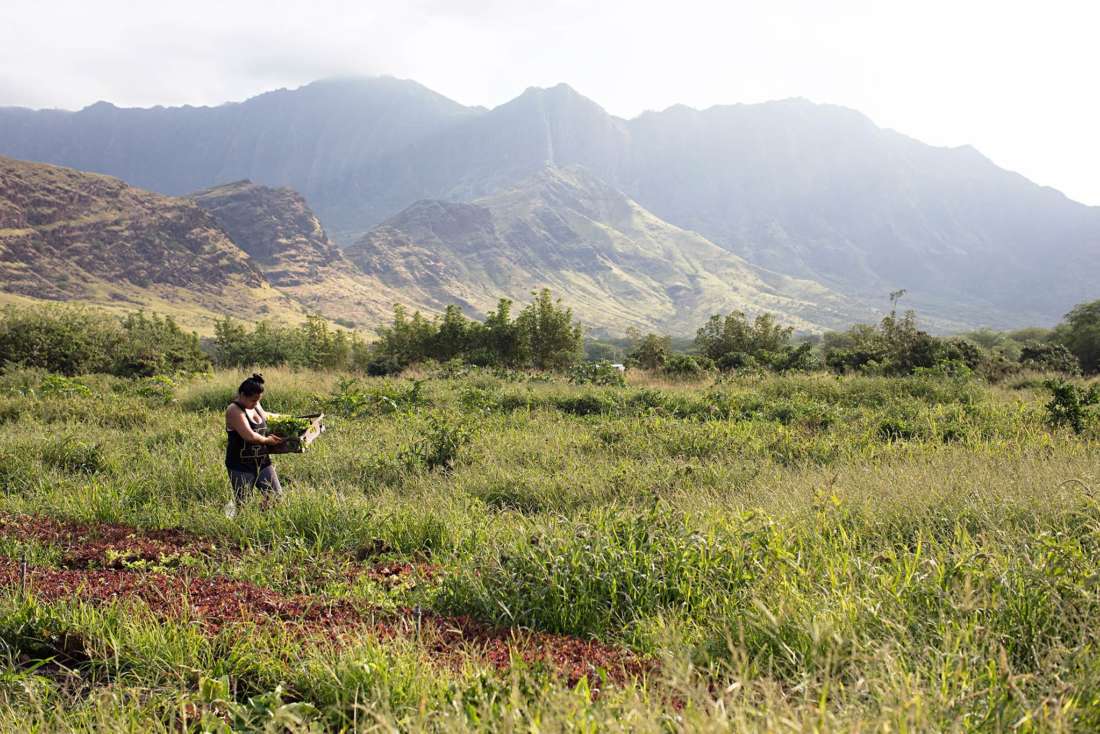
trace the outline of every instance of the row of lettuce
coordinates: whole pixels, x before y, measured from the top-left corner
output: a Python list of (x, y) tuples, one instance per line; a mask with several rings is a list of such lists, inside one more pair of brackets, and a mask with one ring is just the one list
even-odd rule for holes
[(170, 316), (139, 313), (118, 317), (86, 308), (68, 306), (8, 307), (0, 311), (0, 364), (44, 369), (66, 375), (101, 373), (130, 377), (201, 372), (213, 367), (284, 366), (352, 371), (378, 376), (398, 373), (409, 366), (428, 363), (567, 372), (577, 381), (615, 384), (622, 372), (609, 366), (614, 362), (676, 378), (697, 378), (716, 371), (763, 370), (778, 372), (830, 370), (834, 372), (892, 376), (932, 373), (955, 377), (976, 374), (995, 382), (1024, 370), (1076, 375), (1100, 373), (1100, 300), (1076, 306), (1054, 329), (1032, 328), (1009, 332), (980, 331), (942, 338), (920, 329), (914, 312), (891, 312), (877, 324), (857, 324), (844, 331), (802, 338), (767, 312), (751, 319), (743, 313), (716, 314), (700, 327), (691, 343), (660, 334), (631, 332), (619, 340), (589, 340), (569, 309), (544, 289), (514, 317), (512, 303), (505, 299), (482, 321), (470, 319), (455, 305), (432, 319), (397, 306), (391, 322), (380, 327), (373, 342), (354, 332), (331, 327), (322, 317), (310, 316), (303, 323), (289, 326), (263, 321), (250, 325), (227, 318), (216, 322), (213, 338), (204, 339), (181, 328)]

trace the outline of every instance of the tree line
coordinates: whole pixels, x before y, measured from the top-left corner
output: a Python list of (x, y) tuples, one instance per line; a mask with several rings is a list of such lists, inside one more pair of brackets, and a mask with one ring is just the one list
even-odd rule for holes
[[(40, 368), (67, 375), (101, 373), (132, 377), (205, 371), (212, 367), (285, 366), (357, 371), (373, 375), (394, 374), (416, 363), (460, 361), (472, 365), (564, 371), (586, 358), (583, 330), (569, 309), (544, 289), (513, 317), (513, 303), (505, 298), (481, 321), (466, 317), (457, 305), (432, 318), (395, 306), (392, 321), (378, 328), (378, 338), (370, 343), (356, 333), (331, 327), (325, 319), (312, 315), (299, 325), (285, 326), (262, 321), (252, 326), (226, 317), (216, 322), (213, 337), (205, 340), (181, 328), (170, 316), (136, 313), (117, 318), (86, 308), (66, 306), (7, 307), (0, 311), (0, 364)], [(742, 312), (713, 315), (698, 329), (691, 343), (675, 348), (672, 336), (629, 330), (625, 340), (587, 344), (588, 358), (622, 360), (625, 364), (675, 377), (693, 377), (707, 372), (751, 369), (781, 372), (819, 370), (900, 377), (930, 370), (945, 374), (977, 374), (994, 381), (1024, 369), (1067, 374), (1100, 374), (1100, 300), (1076, 306), (1054, 329), (1032, 328), (1008, 332), (982, 330), (941, 338), (921, 329), (912, 310), (899, 315), (895, 308), (877, 324), (861, 324), (817, 337), (799, 337), (770, 313), (750, 317)]]

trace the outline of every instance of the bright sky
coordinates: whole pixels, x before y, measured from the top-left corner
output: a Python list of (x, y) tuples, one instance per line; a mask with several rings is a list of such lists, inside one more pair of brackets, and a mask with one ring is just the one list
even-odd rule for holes
[(856, 108), (883, 125), (936, 145), (972, 144), (999, 164), (1086, 203), (1100, 206), (1100, 0), (605, 0), (312, 0), (292, 3), (269, 0), (190, 0), (184, 3), (111, 0), (1, 0), (0, 5), (0, 104), (77, 109), (102, 98), (123, 106), (214, 104), (337, 74), (386, 74), (413, 79), (464, 104), (498, 105), (530, 87), (565, 82), (624, 118), (681, 102), (696, 107), (799, 96)]

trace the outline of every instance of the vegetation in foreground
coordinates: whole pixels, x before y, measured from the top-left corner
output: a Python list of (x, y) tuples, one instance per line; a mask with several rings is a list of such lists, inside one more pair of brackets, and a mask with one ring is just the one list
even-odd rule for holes
[(927, 373), (905, 377), (741, 374), (671, 382), (632, 372), (623, 386), (579, 385), (549, 374), (446, 367), (382, 379), (313, 372), (268, 371), (267, 408), (296, 414), (325, 409), (331, 429), (305, 454), (278, 459), (288, 497), (268, 512), (252, 504), (231, 521), (220, 512), (229, 492), (222, 465), (222, 412), (241, 376), (229, 370), (189, 379), (69, 377), (13, 367), (0, 380), (0, 603), (0, 726), (9, 730), (708, 730), (1095, 730), (1100, 721), (1097, 691), (1100, 596), (1096, 582), (1100, 424), (1088, 384), (1073, 383), (1080, 430), (1058, 421), (1042, 377), (1023, 375), (992, 387), (971, 377)]

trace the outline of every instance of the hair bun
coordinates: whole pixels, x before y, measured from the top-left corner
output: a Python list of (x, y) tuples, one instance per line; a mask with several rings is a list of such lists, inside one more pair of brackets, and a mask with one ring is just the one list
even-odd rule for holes
[(260, 384), (264, 384), (264, 380), (262, 374), (258, 373), (254, 373), (250, 379)]

